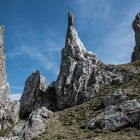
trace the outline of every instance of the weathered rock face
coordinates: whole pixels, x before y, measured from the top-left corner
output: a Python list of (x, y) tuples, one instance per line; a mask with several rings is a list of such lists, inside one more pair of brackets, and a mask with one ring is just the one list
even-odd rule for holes
[(22, 96), (20, 100), (20, 118), (25, 118), (29, 116), (31, 112), (37, 108), (36, 106), (39, 106), (39, 100), (41, 103), (40, 99), (41, 101), (40, 96), (41, 93), (42, 95), (45, 91), (46, 86), (45, 83), (45, 78), (38, 72), (40, 71), (37, 71), (30, 76), (28, 78), (26, 81), (24, 91)]
[(100, 85), (105, 84), (120, 84), (123, 80), (120, 74), (115, 73), (111, 72), (116, 68), (113, 67), (112, 71), (111, 71), (109, 66), (110, 65), (106, 66), (97, 58), (95, 54), (91, 52), (86, 50), (83, 44), (79, 38), (74, 26), (74, 17), (72, 13), (70, 12), (68, 16), (68, 26), (66, 38), (65, 47), (62, 51), (62, 59), (60, 71), (58, 78), (55, 85), (57, 98), (57, 105), (59, 109), (67, 108), (86, 101), (92, 98), (98, 92)]
[[(19, 118), (18, 115), (19, 117), (19, 109), (20, 105), (18, 101), (11, 101), (9, 97), (6, 95), (4, 94), (6, 93), (1, 93), (0, 96), (0, 129), (4, 129), (10, 126), (12, 126), (18, 122)], [(8, 86), (7, 88), (9, 88)]]
[(14, 127), (11, 132), (10, 137), (17, 138), (18, 136), (18, 139), (23, 140), (30, 140), (37, 136), (45, 131), (47, 125), (53, 117), (53, 113), (45, 107), (41, 107), (43, 108), (40, 108), (32, 112), (29, 117), (27, 121), (24, 122), (20, 122), (16, 125)]
[(2, 26), (0, 26), (0, 129), (3, 129), (13, 125), (18, 122), (19, 116), (18, 118), (19, 114), (19, 102), (17, 101), (11, 101), (11, 99), (9, 97), (9, 85), (6, 80), (6, 65), (5, 67), (6, 60), (4, 50), (4, 46), (3, 35), (4, 27)]
[[(62, 59), (59, 77), (58, 78), (56, 82), (57, 106), (58, 104), (59, 109), (66, 108), (75, 105), (88, 99), (98, 90), (98, 85), (96, 88), (96, 78), (94, 74), (97, 72), (97, 65), (100, 65), (100, 61), (96, 56), (96, 55), (86, 50), (83, 44), (79, 38), (77, 33), (75, 29), (73, 21), (74, 21), (72, 13), (69, 13), (68, 20), (68, 28), (65, 47), (62, 51)], [(94, 82), (93, 86), (95, 86), (95, 89), (94, 87), (92, 92), (88, 88), (92, 81), (91, 76), (92, 76)]]
[(105, 107), (109, 106), (110, 105), (114, 105), (118, 103), (122, 102), (126, 100), (128, 100), (127, 94), (127, 90), (118, 89), (117, 91), (104, 97), (103, 99), (103, 103)]
[(135, 41), (136, 47), (135, 45), (134, 50), (131, 57), (131, 62), (135, 61), (140, 60), (140, 13), (138, 13), (135, 18), (135, 19), (132, 24), (133, 29), (135, 33)]
[(3, 37), (4, 27), (2, 26), (0, 26), (0, 87), (1, 87), (6, 84), (6, 71), (5, 62), (6, 60), (4, 50), (4, 46)]
[(20, 113), (19, 115), (21, 119), (25, 119), (29, 117), (30, 113), (35, 110), (44, 106), (51, 110), (57, 110), (56, 101), (55, 84), (55, 82), (52, 82), (46, 89), (45, 78), (38, 72), (40, 71), (36, 71), (36, 72), (32, 74), (32, 75), (27, 78), (25, 85), (24, 91), (22, 96), (20, 100)]
[[(101, 113), (94, 118), (89, 122), (89, 126), (87, 126), (91, 129), (101, 128), (103, 129), (110, 130), (114, 131), (126, 126), (135, 124), (139, 122), (140, 114), (140, 101), (139, 101), (135, 99), (131, 100), (130, 101), (126, 95), (126, 91), (120, 90), (119, 90), (114, 93), (109, 95), (104, 98), (104, 105), (105, 107), (104, 112)], [(114, 100), (115, 99), (117, 100)]]

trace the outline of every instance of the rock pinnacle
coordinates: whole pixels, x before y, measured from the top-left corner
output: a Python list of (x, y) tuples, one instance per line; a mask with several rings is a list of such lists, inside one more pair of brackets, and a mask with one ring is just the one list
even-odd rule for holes
[(70, 12), (72, 11), (68, 12), (68, 26), (74, 26), (74, 16), (72, 12)]

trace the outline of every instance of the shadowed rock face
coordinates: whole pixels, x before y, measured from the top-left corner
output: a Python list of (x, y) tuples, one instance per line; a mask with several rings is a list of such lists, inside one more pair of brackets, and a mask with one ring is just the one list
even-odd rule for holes
[(42, 102), (40, 100), (40, 94), (43, 94), (45, 91), (45, 79), (39, 72), (39, 71), (34, 72), (36, 73), (32, 73), (32, 75), (28, 77), (28, 79), (26, 81), (24, 91), (22, 96), (20, 100), (20, 118), (25, 118), (29, 116), (32, 111), (36, 109), (36, 106), (39, 106), (39, 102), (38, 101)]
[(37, 72), (30, 74), (32, 75), (28, 77), (26, 81), (23, 94), (20, 100), (20, 110), (19, 115), (21, 119), (27, 119), (32, 112), (33, 111), (44, 106), (48, 108), (49, 109), (53, 110), (53, 111), (57, 109), (56, 104), (55, 84), (55, 82), (52, 82), (46, 89), (45, 78), (45, 77), (41, 75), (39, 71), (35, 71)]
[(138, 13), (135, 18), (135, 19), (132, 24), (133, 29), (135, 33), (135, 41), (136, 47), (135, 45), (134, 50), (131, 57), (131, 62), (135, 61), (140, 60), (140, 13)]

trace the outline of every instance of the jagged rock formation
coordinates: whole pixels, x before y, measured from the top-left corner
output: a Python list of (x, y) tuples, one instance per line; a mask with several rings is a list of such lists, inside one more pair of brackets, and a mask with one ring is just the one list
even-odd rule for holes
[(30, 113), (35, 110), (44, 106), (46, 106), (48, 109), (55, 110), (57, 109), (56, 104), (55, 84), (55, 82), (52, 82), (46, 89), (45, 78), (45, 77), (41, 75), (39, 71), (35, 71), (37, 72), (30, 74), (32, 75), (28, 77), (26, 81), (24, 91), (22, 96), (20, 100), (20, 111), (19, 115), (21, 119), (25, 119), (29, 117)]
[(69, 11), (68, 18), (68, 26), (66, 38), (65, 47), (62, 51), (62, 60), (61, 64), (60, 73), (56, 82), (55, 88), (57, 97), (57, 105), (59, 109), (67, 108), (86, 101), (90, 99), (97, 94), (101, 84), (109, 84), (114, 83), (114, 84), (118, 83), (122, 81), (121, 75), (118, 75), (116, 71), (116, 73), (109, 71), (109, 66), (104, 65), (96, 56), (95, 54), (89, 51), (88, 52), (79, 38), (74, 26), (74, 18), (73, 14)]
[(9, 97), (9, 84), (7, 83), (6, 76), (6, 65), (5, 67), (6, 60), (4, 50), (4, 44), (3, 37), (4, 27), (2, 26), (0, 26), (0, 129), (4, 129), (17, 123), (19, 116), (18, 118), (19, 110), (19, 102), (17, 101), (11, 101), (11, 99)]
[(5, 62), (6, 60), (4, 50), (4, 43), (3, 38), (4, 26), (0, 26), (0, 80), (1, 78), (0, 83), (0, 87), (4, 86), (6, 83), (6, 71)]
[(134, 50), (131, 57), (131, 62), (133, 62), (139, 60), (140, 60), (140, 13), (138, 13), (135, 18), (135, 19), (132, 24), (133, 29), (135, 33), (135, 41), (136, 47), (135, 45)]
[(45, 83), (45, 77), (42, 76), (39, 71), (34, 72), (36, 73), (32, 73), (32, 75), (28, 77), (28, 79), (26, 81), (24, 91), (22, 96), (20, 100), (20, 118), (27, 118), (30, 114), (32, 111), (36, 109), (36, 105), (37, 107), (40, 100), (41, 103), (40, 98), (40, 94), (43, 94), (45, 91), (46, 86)]

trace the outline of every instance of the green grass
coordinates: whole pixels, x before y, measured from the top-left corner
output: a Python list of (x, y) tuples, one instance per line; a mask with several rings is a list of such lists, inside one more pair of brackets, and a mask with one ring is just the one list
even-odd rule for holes
[[(102, 98), (106, 95), (113, 92), (119, 88), (126, 89), (129, 91), (128, 95), (131, 99), (135, 98), (140, 99), (140, 74), (138, 73), (137, 75), (133, 75), (133, 76), (124, 80), (123, 84), (120, 85), (104, 86), (100, 89), (100, 91), (96, 97), (89, 101), (71, 108), (66, 109), (62, 111), (55, 112), (55, 117), (49, 125), (44, 133), (35, 140), (60, 140), (58, 139), (65, 140), (115, 140), (140, 140), (140, 132), (137, 128), (129, 127), (123, 129), (116, 132), (107, 131), (99, 129), (93, 130), (91, 130), (87, 129), (87, 125), (89, 121), (90, 120), (99, 113), (102, 112), (103, 107)], [(140, 69), (140, 62), (136, 62), (132, 63), (121, 65), (116, 66), (118, 69), (124, 72), (134, 68), (139, 69)]]
[(12, 127), (8, 127), (5, 129), (0, 130), (0, 135), (1, 137), (8, 136), (9, 132), (11, 131), (13, 127), (11, 126)]

